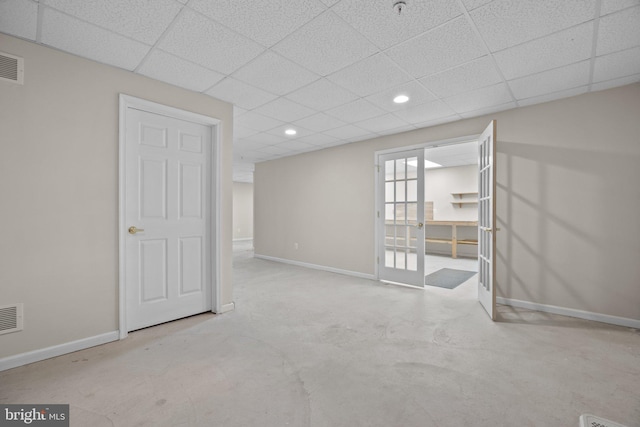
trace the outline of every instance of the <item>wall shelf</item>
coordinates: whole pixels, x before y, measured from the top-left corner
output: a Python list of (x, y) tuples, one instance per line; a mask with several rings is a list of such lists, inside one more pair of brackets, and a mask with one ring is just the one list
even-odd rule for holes
[(478, 192), (459, 192), (457, 193), (451, 193), (454, 199), (451, 203), (455, 206), (457, 205), (460, 209), (465, 205), (472, 205), (478, 203)]

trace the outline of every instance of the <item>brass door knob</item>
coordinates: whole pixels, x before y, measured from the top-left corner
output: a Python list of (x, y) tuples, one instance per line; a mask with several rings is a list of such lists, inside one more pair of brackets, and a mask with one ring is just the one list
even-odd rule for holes
[(142, 232), (145, 230), (143, 229), (139, 229), (134, 226), (132, 226), (128, 228), (128, 232), (133, 235), (137, 233), (138, 232)]

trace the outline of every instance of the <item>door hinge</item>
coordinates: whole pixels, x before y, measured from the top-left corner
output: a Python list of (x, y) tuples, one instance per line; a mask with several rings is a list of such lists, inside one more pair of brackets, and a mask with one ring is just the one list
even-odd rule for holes
[(377, 211), (377, 218), (380, 218), (380, 211)]
[(380, 165), (376, 165), (377, 169), (378, 174), (380, 171)]
[(380, 262), (380, 257), (377, 257), (377, 264), (381, 263)]

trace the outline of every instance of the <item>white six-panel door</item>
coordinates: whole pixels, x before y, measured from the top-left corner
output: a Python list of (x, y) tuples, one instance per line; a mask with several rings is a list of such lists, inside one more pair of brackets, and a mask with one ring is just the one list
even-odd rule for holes
[(125, 222), (126, 328), (130, 331), (211, 310), (211, 277), (210, 252), (212, 235), (210, 217), (211, 127), (144, 111), (129, 107), (126, 112), (126, 121), (125, 196), (126, 202)]

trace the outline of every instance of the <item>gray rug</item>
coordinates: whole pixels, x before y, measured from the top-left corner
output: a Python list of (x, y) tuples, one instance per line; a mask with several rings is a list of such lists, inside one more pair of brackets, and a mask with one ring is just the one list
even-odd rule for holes
[(463, 283), (477, 273), (472, 271), (444, 268), (430, 274), (425, 277), (425, 285), (441, 287), (442, 288), (453, 289)]

